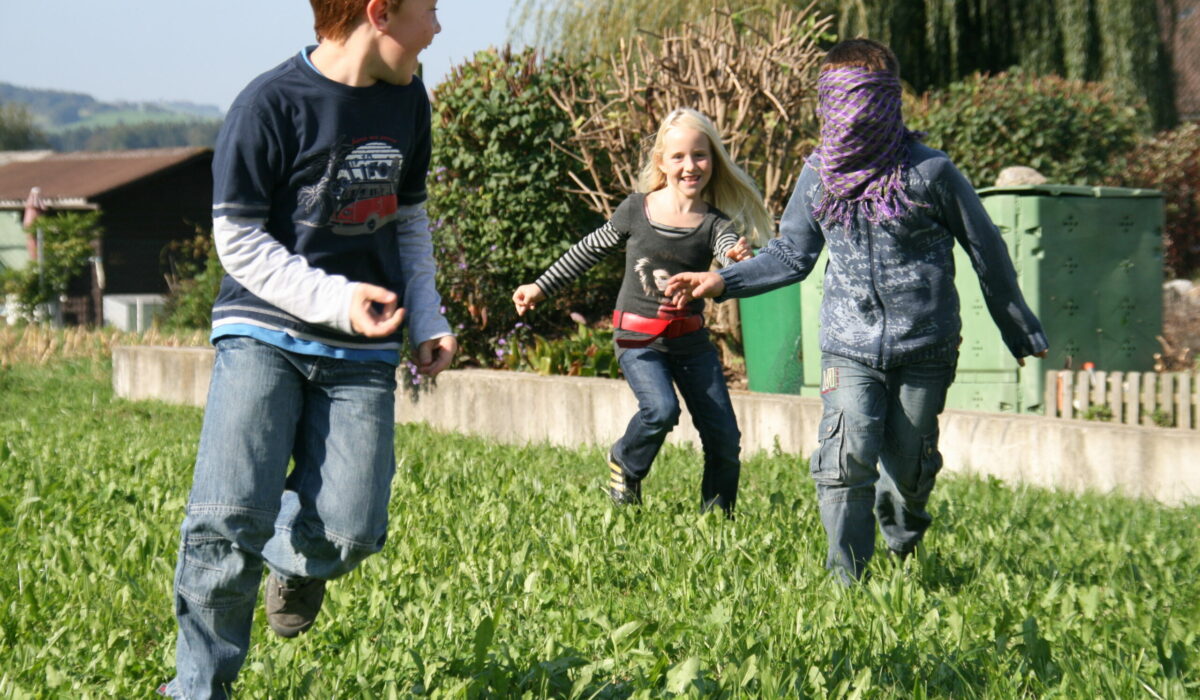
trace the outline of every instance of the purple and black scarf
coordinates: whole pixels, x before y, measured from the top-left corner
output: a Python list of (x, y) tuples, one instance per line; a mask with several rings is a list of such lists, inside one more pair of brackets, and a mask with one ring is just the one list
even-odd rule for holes
[(872, 222), (895, 217), (914, 205), (905, 192), (903, 172), (908, 165), (908, 145), (910, 140), (923, 138), (925, 134), (908, 130), (901, 115), (901, 86), (898, 78), (890, 72), (876, 72), (857, 67), (842, 67), (823, 72), (818, 81), (818, 112), (821, 123), (821, 142), (815, 153), (823, 190), (813, 212), (818, 221), (836, 223), (848, 226), (861, 205), (863, 214)]

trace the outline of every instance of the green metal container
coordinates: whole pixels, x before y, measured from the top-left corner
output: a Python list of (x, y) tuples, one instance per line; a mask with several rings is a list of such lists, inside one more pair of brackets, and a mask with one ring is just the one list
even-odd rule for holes
[(749, 389), (756, 392), (798, 394), (803, 382), (803, 372), (800, 354), (801, 322), (800, 284), (793, 284), (763, 294), (738, 300)]
[[(961, 246), (955, 246), (956, 286), (960, 295), (963, 337), (956, 380), (946, 400), (949, 408), (1030, 413), (1043, 412), (1044, 370), (1094, 363), (1097, 369), (1111, 371), (1143, 371), (1151, 369), (1162, 324), (1161, 290), (1163, 281), (1161, 239), (1163, 216), (1161, 193), (1151, 190), (1074, 186), (1042, 185), (984, 189), (979, 191), (987, 212), (1000, 230), (1016, 269), (1019, 283), (1031, 309), (1041, 320), (1052, 343), (1047, 359), (1028, 358), (1023, 369), (1010, 354), (988, 312), (973, 268)], [(819, 312), (825, 256), (824, 252), (809, 280), (800, 285), (800, 353), (803, 381), (798, 394), (819, 395)], [(761, 391), (754, 380), (756, 365), (749, 356), (760, 351), (751, 341), (762, 332), (748, 329), (746, 316), (742, 320), (751, 390)], [(781, 316), (759, 309), (750, 320)], [(788, 338), (771, 338), (775, 347), (788, 347)]]
[(1028, 358), (1022, 369), (1010, 355), (985, 306), (978, 281), (962, 248), (956, 248), (957, 287), (962, 305), (963, 337), (958, 373), (947, 400), (950, 408), (1043, 413), (1045, 370), (1082, 366), (1086, 361), (1105, 371), (1151, 371), (1162, 323), (1162, 249), (1163, 201), (1159, 191), (1118, 188), (1050, 185), (985, 188), (979, 192), (985, 207), (1005, 240), (1027, 302), (1043, 324), (1051, 344), (1047, 359)]

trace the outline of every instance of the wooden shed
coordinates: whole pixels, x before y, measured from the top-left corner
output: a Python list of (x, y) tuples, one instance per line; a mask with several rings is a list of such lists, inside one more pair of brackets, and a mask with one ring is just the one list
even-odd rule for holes
[(0, 166), (0, 213), (23, 214), (32, 188), (40, 188), (40, 204), (47, 214), (71, 210), (99, 210), (103, 234), (96, 242), (95, 264), (73, 285), (64, 309), (68, 321), (80, 324), (103, 323), (103, 295), (165, 294), (168, 289), (159, 260), (164, 247), (173, 241), (194, 237), (198, 227), (211, 227), (212, 149), (195, 147), (134, 150), (59, 153), (32, 160), (10, 162)]

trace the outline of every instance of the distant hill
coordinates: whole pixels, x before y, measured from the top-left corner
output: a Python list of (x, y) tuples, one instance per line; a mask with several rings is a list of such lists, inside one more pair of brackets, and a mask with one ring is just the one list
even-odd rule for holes
[(110, 126), (122, 120), (126, 124), (153, 121), (219, 120), (224, 116), (217, 107), (180, 101), (138, 102), (101, 102), (87, 94), (53, 90), (27, 88), (0, 82), (0, 103), (16, 102), (24, 104), (38, 126), (48, 132), (78, 127)]
[(28, 88), (0, 82), (0, 104), (16, 103), (24, 106), (38, 129), (45, 134), (45, 141), (56, 150), (101, 150), (127, 148), (181, 146), (211, 146), (224, 114), (216, 107), (181, 101), (135, 102), (101, 102), (87, 94), (54, 90)]

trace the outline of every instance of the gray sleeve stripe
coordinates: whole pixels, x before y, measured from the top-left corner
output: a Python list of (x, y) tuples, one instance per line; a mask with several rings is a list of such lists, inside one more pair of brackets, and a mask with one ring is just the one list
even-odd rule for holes
[(722, 267), (733, 263), (726, 257), (725, 252), (738, 242), (738, 236), (732, 226), (726, 226), (719, 231), (715, 239), (713, 253), (718, 262)]
[(543, 273), (535, 283), (548, 295), (554, 293), (581, 276), (621, 245), (623, 237), (610, 221), (582, 239), (574, 245)]

